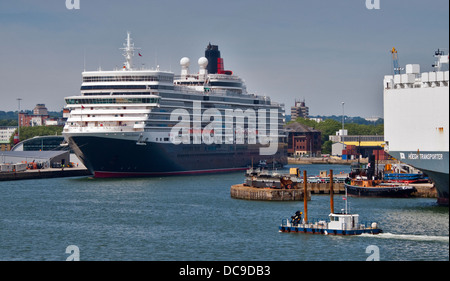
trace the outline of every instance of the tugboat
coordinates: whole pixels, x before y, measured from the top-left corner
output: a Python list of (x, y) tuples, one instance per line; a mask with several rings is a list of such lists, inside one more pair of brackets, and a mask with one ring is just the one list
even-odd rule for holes
[(383, 232), (378, 226), (378, 222), (373, 222), (369, 224), (364, 224), (359, 222), (359, 214), (352, 214), (348, 213), (347, 202), (347, 192), (345, 198), (346, 203), (345, 206), (345, 211), (341, 213), (335, 213), (334, 210), (333, 191), (331, 187), (330, 192), (330, 203), (331, 211), (328, 222), (324, 220), (308, 221), (307, 214), (307, 200), (304, 201), (304, 219), (301, 218), (302, 212), (297, 211), (295, 215), (291, 217), (291, 220), (283, 218), (282, 223), (279, 227), (280, 232), (309, 233), (313, 234), (336, 235), (360, 235), (364, 233), (373, 234), (378, 234)]
[(369, 163), (367, 168), (362, 168), (358, 165), (352, 166), (352, 172), (350, 173), (345, 185), (346, 192), (352, 196), (367, 197), (399, 198), (409, 198), (417, 189), (413, 186), (400, 182), (394, 182), (385, 178), (383, 180), (380, 172), (376, 173), (374, 160), (369, 157)]
[(395, 183), (390, 183), (377, 180), (352, 179), (350, 183), (345, 183), (345, 188), (348, 193), (353, 196), (364, 197), (371, 197), (394, 198), (408, 198), (412, 196), (410, 195), (418, 190), (413, 186), (403, 184)]

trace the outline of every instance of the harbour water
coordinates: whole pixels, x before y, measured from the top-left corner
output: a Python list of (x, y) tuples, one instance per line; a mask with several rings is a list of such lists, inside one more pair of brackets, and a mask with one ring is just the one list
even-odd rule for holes
[[(416, 260), (449, 261), (449, 208), (437, 206), (436, 199), (424, 198), (397, 199), (363, 198), (349, 198), (349, 208), (360, 214), (361, 221), (378, 221), (384, 233), (376, 236), (370, 235), (344, 237), (340, 236), (285, 233), (279, 233), (278, 227), (282, 220), (303, 209), (303, 202), (276, 202), (239, 200), (230, 198), (230, 186), (244, 181), (244, 172), (224, 174), (132, 179), (96, 179), (89, 177), (67, 178), (0, 182), (0, 260), (51, 260), (62, 261), (69, 257), (66, 248), (73, 245), (78, 249), (80, 260), (122, 260), (193, 261), (295, 261), (299, 260), (324, 261), (363, 261), (375, 254), (383, 261), (411, 261)], [(308, 204), (308, 218), (326, 218), (329, 212), (329, 195), (313, 195)], [(333, 169), (334, 173), (349, 172), (350, 167), (341, 165), (303, 165), (298, 167), (302, 170), (306, 169), (309, 175), (318, 175), (319, 171)], [(335, 210), (345, 207), (341, 195), (335, 195)]]

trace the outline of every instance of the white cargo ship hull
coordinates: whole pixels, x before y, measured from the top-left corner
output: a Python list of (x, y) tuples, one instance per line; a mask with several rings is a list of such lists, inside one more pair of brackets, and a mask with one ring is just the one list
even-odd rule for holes
[(418, 168), (428, 175), (435, 183), (438, 193), (438, 203), (448, 205), (449, 181), (449, 94), (448, 79), (432, 83), (421, 78), (426, 75), (416, 74), (416, 78), (408, 81), (414, 83), (395, 83), (393, 77), (385, 77), (384, 98), (384, 130), (386, 146), (386, 151), (392, 156), (400, 161)]

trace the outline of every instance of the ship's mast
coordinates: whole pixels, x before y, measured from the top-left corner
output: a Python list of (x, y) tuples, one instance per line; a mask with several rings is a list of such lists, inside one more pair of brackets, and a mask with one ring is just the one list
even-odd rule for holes
[(121, 48), (121, 50), (124, 50), (123, 57), (124, 55), (125, 59), (123, 70), (132, 70), (133, 65), (132, 60), (132, 59), (134, 55), (134, 50), (140, 49), (141, 48), (136, 48), (134, 47), (134, 43), (131, 43), (131, 41), (130, 32), (127, 32), (127, 37), (125, 45), (124, 43), (124, 48)]
[(432, 65), (433, 68), (435, 68), (435, 71), (441, 71), (442, 64), (448, 64), (449, 62), (449, 57), (448, 53), (446, 56), (444, 53), (445, 52), (439, 49), (435, 52), (434, 58), (435, 56), (436, 60), (435, 64)]

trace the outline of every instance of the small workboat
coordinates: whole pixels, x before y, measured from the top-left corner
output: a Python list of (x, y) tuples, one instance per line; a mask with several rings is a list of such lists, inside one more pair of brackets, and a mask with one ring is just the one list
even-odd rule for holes
[(337, 213), (330, 213), (328, 223), (324, 220), (319, 220), (315, 222), (311, 222), (295, 223), (287, 219), (283, 219), (279, 228), (281, 232), (306, 233), (332, 235), (359, 235), (364, 233), (373, 234), (378, 234), (383, 231), (378, 226), (378, 222), (373, 222), (369, 224), (359, 223), (359, 214)]
[[(360, 235), (364, 233), (371, 234), (378, 234), (383, 232), (379, 227), (377, 222), (365, 223), (360, 222), (358, 214), (352, 214), (348, 212), (348, 203), (347, 192), (345, 195), (345, 208), (342, 213), (334, 213), (333, 185), (331, 182), (330, 189), (330, 208), (331, 210), (328, 221), (322, 220), (308, 221), (307, 212), (307, 199), (304, 200), (304, 218), (301, 218), (302, 212), (298, 211), (291, 218), (291, 220), (287, 219), (283, 219), (279, 228), (279, 232), (305, 233), (331, 235)], [(305, 194), (307, 192), (305, 184)]]
[(420, 173), (385, 173), (384, 176), (384, 180), (391, 182), (408, 183), (424, 183), (428, 182), (428, 178), (424, 177), (424, 175)]

